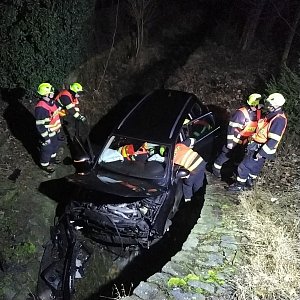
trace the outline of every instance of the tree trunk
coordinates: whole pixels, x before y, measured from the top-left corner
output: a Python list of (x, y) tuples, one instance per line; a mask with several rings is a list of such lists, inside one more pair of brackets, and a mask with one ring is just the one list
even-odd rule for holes
[(254, 39), (256, 30), (259, 23), (260, 16), (264, 7), (266, 0), (259, 0), (255, 7), (252, 8), (246, 22), (240, 42), (240, 47), (242, 51), (246, 50), (250, 48)]
[(300, 5), (299, 3), (295, 16), (294, 21), (291, 27), (290, 26), (290, 31), (288, 36), (282, 56), (281, 62), (282, 66), (286, 64), (289, 54), (293, 40), (295, 35), (296, 29), (300, 19)]

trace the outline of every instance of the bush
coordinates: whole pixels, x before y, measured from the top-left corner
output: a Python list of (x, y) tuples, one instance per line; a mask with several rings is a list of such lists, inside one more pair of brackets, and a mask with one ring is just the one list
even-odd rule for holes
[(299, 117), (300, 113), (300, 75), (286, 67), (280, 72), (278, 79), (272, 78), (270, 82), (267, 85), (267, 92), (270, 94), (276, 92), (282, 93), (286, 100), (284, 107), (286, 113), (288, 118), (288, 125), (287, 129), (289, 133), (295, 132), (298, 136), (300, 133)]
[(90, 21), (94, 6), (95, 0), (87, 0), (83, 1), (77, 0), (56, 1), (50, 0), (8, 0), (0, 5), (0, 35), (2, 43), (0, 50), (1, 67), (0, 72), (0, 76), (1, 88), (8, 88), (23, 87), (27, 90), (32, 89), (34, 92), (39, 83), (47, 81), (51, 82), (54, 86), (60, 86), (68, 74), (74, 69), (84, 60), (90, 35)]

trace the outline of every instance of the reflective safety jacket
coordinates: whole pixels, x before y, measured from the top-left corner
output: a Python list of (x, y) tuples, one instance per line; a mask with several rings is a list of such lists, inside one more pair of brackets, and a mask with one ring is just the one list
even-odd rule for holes
[(43, 138), (46, 140), (53, 136), (60, 130), (61, 126), (60, 118), (59, 113), (59, 109), (55, 101), (52, 100), (48, 101), (41, 99), (37, 104), (35, 107), (35, 113), (36, 123), (37, 129)]
[(258, 144), (263, 146), (259, 146), (259, 152), (262, 157), (268, 158), (272, 158), (276, 152), (276, 151), (284, 133), (287, 125), (287, 119), (283, 111), (280, 110), (276, 112), (271, 112), (263, 119), (258, 122), (258, 126), (255, 133), (252, 137), (253, 141)]
[(184, 144), (180, 143), (177, 143), (175, 147), (173, 163), (182, 166), (191, 172), (197, 168), (203, 161), (204, 164), (204, 161), (202, 157), (195, 151), (194, 151)]
[(245, 107), (240, 107), (235, 113), (232, 117), (229, 123), (227, 134), (227, 144), (231, 143), (236, 144), (244, 144), (248, 142), (248, 138), (254, 134), (257, 127), (258, 120), (260, 120), (261, 116), (261, 110), (254, 111)]
[(73, 96), (71, 92), (69, 90), (63, 89), (65, 90), (60, 91), (56, 97), (55, 96), (55, 100), (60, 104), (58, 105), (62, 108), (62, 112), (61, 110), (60, 114), (62, 116), (66, 115), (66, 110), (77, 119), (80, 116), (78, 104), (79, 106), (79, 103), (78, 98)]

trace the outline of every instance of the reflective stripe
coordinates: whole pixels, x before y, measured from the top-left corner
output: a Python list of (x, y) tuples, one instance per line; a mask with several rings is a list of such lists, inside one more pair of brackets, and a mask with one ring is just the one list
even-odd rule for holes
[(230, 140), (232, 140), (234, 137), (234, 135), (227, 135), (227, 139)]
[(244, 125), (242, 125), (242, 124), (230, 121), (229, 124), (229, 126), (236, 128), (238, 128), (243, 129)]
[(263, 151), (268, 154), (274, 154), (276, 152), (277, 148), (278, 147), (276, 147), (272, 149), (267, 146), (267, 144), (264, 144), (262, 148)]
[(195, 154), (198, 155), (195, 153), (193, 153), (193, 152), (190, 148), (184, 155), (181, 161), (183, 166), (190, 166), (193, 161), (196, 157)]
[(279, 142), (281, 140), (281, 136), (277, 134), (273, 133), (270, 133), (269, 131), (268, 136), (268, 137), (275, 140)]
[(51, 155), (51, 158), (55, 158), (56, 157), (56, 153), (55, 153)]
[(232, 140), (234, 141), (232, 142), (238, 143), (242, 143), (242, 141), (238, 138), (234, 137)]
[(67, 105), (66, 108), (67, 109), (69, 110), (70, 109), (76, 106), (72, 103), (71, 103)]
[(45, 163), (40, 163), (40, 165), (44, 167), (49, 166), (49, 162)]
[(189, 168), (190, 171), (193, 171), (195, 169), (202, 163), (203, 159), (200, 155), (199, 158), (193, 163), (195, 164), (192, 164)]
[(237, 177), (237, 181), (243, 183), (244, 183), (248, 180), (247, 179), (243, 179), (239, 177)]
[(78, 113), (77, 111), (74, 115), (75, 118), (78, 118), (80, 115), (79, 111)]
[(257, 177), (257, 175), (249, 174), (249, 177), (253, 179), (256, 179)]
[(43, 125), (46, 123), (44, 122), (49, 122), (50, 121), (47, 117), (46, 119), (40, 120), (36, 120), (36, 125)]
[(214, 164), (213, 166), (215, 167), (215, 168), (220, 170), (222, 167), (222, 166), (215, 163)]
[(44, 137), (48, 136), (48, 131), (46, 131), (42, 133), (41, 136)]
[(49, 137), (52, 137), (56, 135), (56, 132), (49, 132)]

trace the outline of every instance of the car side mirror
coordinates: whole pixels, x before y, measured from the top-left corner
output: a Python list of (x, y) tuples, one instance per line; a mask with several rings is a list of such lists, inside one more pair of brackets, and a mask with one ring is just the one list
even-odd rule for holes
[(191, 171), (189, 171), (185, 168), (181, 167), (177, 170), (176, 174), (176, 178), (183, 178), (189, 176), (190, 172)]

